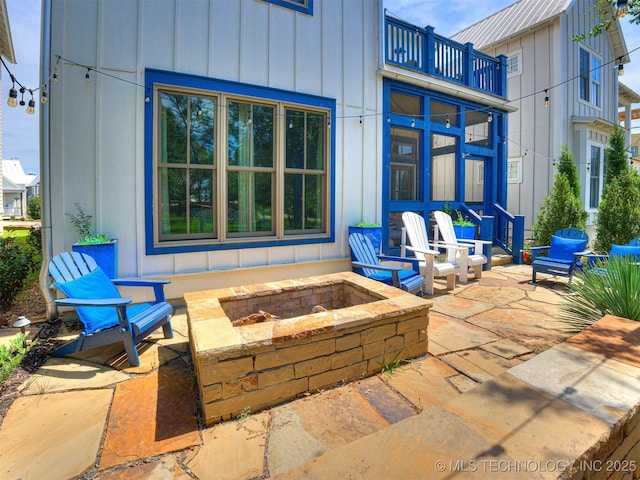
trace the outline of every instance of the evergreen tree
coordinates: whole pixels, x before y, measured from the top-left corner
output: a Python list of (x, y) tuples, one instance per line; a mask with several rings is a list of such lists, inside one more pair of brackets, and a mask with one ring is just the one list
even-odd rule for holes
[(628, 173), (630, 168), (626, 144), (626, 136), (624, 131), (620, 126), (616, 125), (609, 141), (610, 147), (606, 150), (607, 166), (605, 181), (605, 188), (612, 178)]
[(603, 254), (609, 253), (612, 244), (625, 244), (634, 238), (640, 236), (640, 176), (637, 172), (629, 170), (627, 172), (617, 176), (612, 176), (611, 180), (606, 184), (598, 209), (598, 213), (596, 221), (596, 238), (593, 245), (594, 251)]
[(577, 170), (573, 160), (573, 155), (569, 150), (567, 144), (561, 146), (560, 158), (558, 164), (558, 172), (566, 175), (571, 189), (575, 197), (580, 198), (581, 188)]
[(558, 173), (555, 177), (553, 186), (540, 207), (536, 221), (532, 227), (533, 241), (535, 245), (549, 245), (552, 234), (563, 228), (574, 227), (582, 230), (586, 230), (586, 222), (587, 214), (580, 199), (573, 194), (568, 178), (564, 173)]

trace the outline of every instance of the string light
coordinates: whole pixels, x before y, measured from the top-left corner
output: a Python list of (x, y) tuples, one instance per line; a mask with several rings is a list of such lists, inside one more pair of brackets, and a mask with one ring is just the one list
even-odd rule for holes
[(623, 76), (624, 74), (624, 66), (621, 62), (618, 66), (618, 76)]
[(487, 122), (490, 123), (493, 121), (493, 116), (492, 112), (489, 112), (488, 116), (487, 117)]
[(85, 75), (85, 81), (86, 83), (90, 83), (91, 78), (90, 77), (90, 68), (87, 68), (87, 71)]
[(415, 126), (415, 121), (413, 118), (411, 121), (411, 127), (414, 128)]
[(35, 101), (33, 96), (33, 92), (34, 91), (30, 90), (31, 95), (31, 99), (29, 100), (28, 105), (26, 110), (27, 114), (29, 114), (31, 115), (35, 113)]
[(547, 107), (549, 106), (549, 102), (548, 89), (545, 89), (545, 91), (544, 106)]
[(446, 114), (445, 126), (448, 130), (451, 126), (451, 122), (450, 121), (449, 116), (450, 115)]
[(43, 88), (43, 90), (40, 101), (41, 101), (42, 104), (46, 104), (48, 100), (48, 96), (46, 88), (46, 83)]
[(616, 16), (617, 18), (621, 18), (625, 17), (628, 12), (628, 1), (626, 0), (617, 0), (617, 5)]
[(9, 97), (7, 101), (8, 106), (13, 107), (17, 106), (17, 91), (15, 87), (15, 79), (12, 74), (11, 77), (13, 83), (12, 88), (11, 88), (9, 93)]

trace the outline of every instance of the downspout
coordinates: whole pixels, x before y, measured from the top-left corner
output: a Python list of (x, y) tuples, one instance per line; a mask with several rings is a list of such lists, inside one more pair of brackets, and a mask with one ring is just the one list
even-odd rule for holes
[[(50, 286), (49, 281), (48, 266), (52, 256), (51, 198), (50, 155), (50, 134), (49, 130), (50, 122), (50, 112), (49, 103), (40, 104), (40, 165), (41, 185), (40, 189), (41, 207), (42, 264), (39, 277), (40, 289), (46, 304), (46, 316), (48, 321), (54, 321), (58, 316), (58, 312)], [(51, 0), (42, 0), (41, 26), (41, 61), (40, 84), (50, 81), (51, 56)], [(48, 99), (52, 100), (53, 94)]]

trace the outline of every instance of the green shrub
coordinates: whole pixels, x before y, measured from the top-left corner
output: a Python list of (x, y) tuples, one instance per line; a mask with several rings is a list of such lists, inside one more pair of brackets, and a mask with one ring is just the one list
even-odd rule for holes
[(640, 235), (640, 175), (634, 172), (630, 172), (618, 176), (612, 177), (606, 185), (598, 209), (598, 214), (596, 220), (596, 237), (592, 247), (596, 252), (605, 254), (609, 252), (612, 244), (623, 244)]
[(27, 238), (27, 243), (33, 247), (37, 252), (42, 252), (42, 245), (41, 226), (34, 225), (30, 227)]
[(27, 277), (37, 267), (37, 258), (36, 253), (31, 245), (18, 243), (14, 237), (4, 237), (0, 239), (0, 308), (6, 308), (12, 304), (15, 298), (22, 288)]
[(580, 199), (573, 194), (569, 181), (564, 173), (558, 173), (555, 177), (554, 183), (549, 193), (545, 198), (539, 210), (537, 218), (535, 223), (532, 227), (533, 245), (549, 245), (553, 233), (563, 228), (574, 227), (582, 230), (586, 230), (586, 222), (587, 214)]
[(567, 145), (562, 145), (558, 166), (558, 172), (566, 175), (571, 189), (575, 197), (580, 198), (581, 186), (576, 167), (573, 159), (573, 155), (569, 150)]
[(30, 348), (24, 345), (26, 336), (25, 334), (21, 333), (10, 341), (9, 345), (0, 345), (0, 383), (2, 383), (9, 375), (22, 361), (22, 360)]
[(576, 274), (573, 280), (568, 284), (572, 294), (565, 297), (567, 302), (563, 307), (565, 311), (562, 317), (574, 330), (581, 329), (600, 319), (604, 315), (609, 314), (633, 320), (640, 321), (640, 267), (631, 256), (614, 256), (605, 262), (597, 262), (596, 267)]
[(27, 213), (31, 219), (41, 219), (41, 214), (40, 197), (36, 196), (29, 198), (27, 209)]

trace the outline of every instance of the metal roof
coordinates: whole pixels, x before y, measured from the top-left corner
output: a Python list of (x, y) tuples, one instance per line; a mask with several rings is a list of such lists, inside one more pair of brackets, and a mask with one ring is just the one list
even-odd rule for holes
[[(481, 50), (507, 39), (518, 35), (525, 31), (535, 29), (554, 20), (568, 10), (574, 0), (520, 0), (514, 3), (476, 23), (452, 36), (452, 40), (462, 43), (472, 42), (475, 48)], [(618, 21), (612, 23), (611, 27), (608, 32), (614, 51), (615, 57), (623, 57), (622, 63), (629, 63), (628, 53)]]
[(0, 55), (6, 59), (11, 63), (15, 64), (16, 63), (9, 22), (8, 13), (5, 0), (0, 0)]

